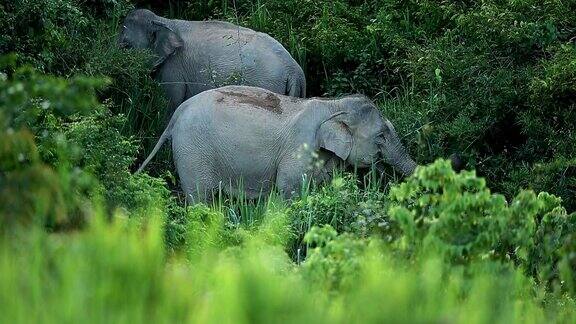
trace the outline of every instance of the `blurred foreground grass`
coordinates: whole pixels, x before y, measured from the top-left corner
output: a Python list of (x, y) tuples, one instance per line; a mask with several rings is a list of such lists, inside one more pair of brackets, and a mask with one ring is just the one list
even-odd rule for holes
[[(241, 238), (241, 244), (228, 246), (214, 237), (222, 224), (207, 225), (202, 231), (192, 231), (193, 239), (181, 255), (167, 255), (163, 246), (162, 217), (153, 211), (148, 221), (138, 221), (117, 215), (108, 223), (100, 212), (94, 216), (85, 231), (62, 234), (48, 234), (41, 230), (18, 231), (11, 234), (19, 240), (2, 238), (0, 248), (0, 317), (4, 323), (37, 322), (195, 322), (203, 323), (340, 322), (385, 322), (538, 323), (552, 321), (573, 323), (576, 309), (573, 300), (567, 297), (547, 295), (519, 271), (490, 262), (479, 262), (466, 267), (449, 267), (432, 255), (409, 263), (398, 258), (378, 240), (336, 236), (330, 228), (315, 229), (312, 234), (318, 244), (304, 263), (297, 265), (290, 260), (282, 245), (287, 223), (284, 213), (274, 212), (265, 214), (262, 225), (252, 230), (233, 233)], [(326, 284), (335, 280), (340, 281), (338, 286)]]

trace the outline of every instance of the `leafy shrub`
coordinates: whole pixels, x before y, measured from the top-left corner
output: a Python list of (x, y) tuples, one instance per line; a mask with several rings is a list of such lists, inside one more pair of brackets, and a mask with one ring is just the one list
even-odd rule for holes
[(24, 63), (30, 64), (44, 72), (64, 71), (66, 64), (71, 65), (75, 60), (74, 53), (83, 48), (83, 43), (87, 38), (72, 40), (69, 35), (74, 34), (78, 35), (83, 30), (89, 29), (90, 21), (72, 1), (66, 0), (17, 0), (4, 3), (1, 10), (0, 27), (7, 31), (0, 40), (0, 53), (16, 52), (21, 54), (20, 59)]
[[(89, 193), (93, 191), (94, 181), (90, 174), (74, 167), (70, 161), (69, 154), (73, 149), (65, 140), (62, 133), (55, 131), (51, 126), (58, 120), (65, 120), (73, 114), (85, 114), (98, 104), (94, 96), (95, 87), (102, 87), (105, 83), (101, 80), (78, 77), (70, 80), (41, 75), (29, 67), (22, 67), (10, 72), (10, 77), (5, 73), (0, 73), (0, 130), (4, 135), (0, 165), (0, 190), (2, 194), (0, 200), (0, 211), (2, 228), (6, 229), (17, 223), (31, 223), (52, 227), (77, 226), (83, 222), (87, 211), (85, 206), (88, 202)], [(2, 57), (5, 62), (0, 68), (5, 71), (14, 63), (14, 56)], [(48, 160), (51, 165), (46, 164)]]
[(561, 249), (565, 240), (576, 228), (576, 214), (568, 214), (562, 206), (560, 199), (547, 193), (535, 194), (531, 191), (521, 191), (509, 205), (502, 195), (492, 194), (487, 187), (484, 179), (476, 177), (474, 172), (467, 171), (457, 174), (451, 169), (449, 162), (440, 160), (430, 166), (418, 169), (406, 182), (392, 188), (389, 195), (390, 203), (389, 215), (401, 232), (395, 244), (399, 249), (410, 253), (429, 252), (439, 253), (452, 263), (467, 263), (485, 259), (491, 259), (503, 262), (510, 260), (521, 267), (529, 274), (544, 282), (558, 278), (558, 253)]
[[(96, 214), (84, 231), (73, 234), (48, 235), (35, 231), (26, 232), (17, 243), (0, 237), (0, 287), (1, 311), (5, 320), (12, 322), (37, 321), (96, 321), (219, 322), (230, 320), (248, 323), (266, 323), (280, 319), (285, 322), (350, 322), (377, 323), (387, 320), (405, 323), (433, 321), (449, 321), (460, 322), (471, 320), (482, 323), (502, 322), (521, 323), (528, 321), (572, 322), (574, 315), (574, 301), (563, 296), (543, 302), (533, 294), (534, 286), (521, 272), (501, 269), (492, 263), (471, 265), (471, 275), (465, 275), (457, 268), (446, 268), (436, 259), (405, 262), (377, 245), (345, 235), (336, 236), (335, 230), (316, 228), (310, 238), (319, 245), (307, 262), (300, 267), (294, 266), (283, 252), (267, 244), (246, 244), (214, 253), (209, 250), (200, 251), (201, 257), (191, 260), (175, 257), (168, 259), (163, 246), (161, 218), (156, 213), (146, 220), (112, 217)], [(325, 284), (337, 282), (339, 286)]]
[(70, 142), (78, 146), (82, 154), (77, 156), (74, 162), (85, 170), (96, 176), (102, 185), (104, 190), (102, 194), (110, 206), (121, 206), (138, 215), (138, 210), (144, 211), (157, 202), (168, 199), (170, 193), (166, 188), (166, 183), (162, 180), (143, 175), (133, 176), (130, 170), (134, 162), (138, 147), (133, 137), (125, 137), (120, 133), (120, 129), (127, 121), (123, 115), (112, 115), (104, 105), (96, 108), (89, 116), (74, 119), (63, 126), (65, 135)]
[(99, 105), (87, 116), (73, 118), (68, 122), (59, 126), (69, 143), (75, 147), (75, 153), (70, 155), (71, 162), (77, 167), (95, 176), (99, 183), (99, 192), (110, 209), (119, 207), (132, 216), (147, 216), (148, 211), (152, 208), (161, 208), (166, 214), (166, 236), (167, 244), (170, 249), (175, 249), (183, 246), (185, 234), (186, 213), (177, 198), (172, 196), (165, 180), (149, 176), (145, 174), (134, 175), (131, 170), (137, 157), (138, 146), (134, 136), (128, 137), (122, 134), (121, 130), (128, 121), (124, 115), (115, 115), (110, 112), (107, 105)]
[(348, 289), (352, 288), (352, 284), (361, 267), (362, 257), (366, 247), (366, 242), (362, 240), (356, 239), (350, 234), (344, 234), (338, 235), (335, 229), (328, 225), (321, 227), (312, 227), (305, 237), (305, 242), (312, 247), (308, 252), (307, 258), (303, 265), (304, 274), (309, 282), (313, 283), (320, 286), (324, 289), (329, 291), (331, 290)]
[(560, 250), (555, 253), (555, 256), (561, 258), (559, 266), (560, 277), (565, 286), (573, 297), (576, 293), (576, 245), (575, 234), (571, 232), (565, 239), (564, 244)]
[[(182, 213), (175, 199), (171, 198), (164, 181), (144, 175), (133, 176), (130, 171), (137, 149), (134, 139), (120, 135), (119, 128), (126, 120), (121, 116), (112, 116), (106, 106), (99, 104), (96, 98), (96, 89), (104, 86), (107, 81), (100, 79), (77, 77), (69, 80), (41, 75), (32, 68), (23, 67), (2, 75), (0, 82), (0, 123), (6, 140), (2, 146), (1, 172), (0, 177), (2, 228), (11, 228), (14, 223), (34, 223), (56, 229), (81, 226), (89, 214), (92, 201), (103, 198), (108, 207), (122, 207), (132, 215), (146, 215), (151, 208), (166, 208), (170, 211), (167, 224), (168, 242), (171, 247), (178, 246), (177, 231), (183, 231), (176, 226), (174, 220), (179, 218)], [(14, 62), (14, 56), (2, 58), (7, 62), (13, 61), (4, 67), (9, 68)]]
[[(189, 209), (187, 218), (188, 222), (186, 230), (187, 235), (186, 239), (188, 255), (192, 258), (197, 258), (204, 253), (223, 250), (225, 247), (230, 246), (229, 239), (230, 232), (226, 231), (225, 222), (225, 218), (223, 214), (213, 210), (204, 205), (200, 204)], [(235, 243), (240, 243), (237, 239)]]
[(84, 3), (68, 0), (43, 0), (39, 1), (19, 0), (3, 5), (5, 10), (0, 11), (0, 27), (11, 31), (0, 39), (0, 53), (17, 52), (19, 64), (28, 64), (43, 72), (63, 76), (79, 74), (100, 78), (105, 76), (112, 82), (104, 89), (99, 89), (98, 96), (108, 101), (109, 107), (114, 113), (124, 114), (129, 121), (122, 124), (120, 130), (125, 137), (135, 136), (142, 141), (146, 149), (141, 154), (150, 150), (164, 127), (167, 102), (158, 84), (151, 79), (149, 64), (152, 56), (148, 52), (122, 50), (116, 46), (116, 32), (120, 21), (133, 6), (126, 0), (117, 1), (97, 0)]
[(294, 236), (290, 222), (284, 206), (266, 205), (264, 213), (257, 222), (241, 225), (226, 217), (223, 212), (223, 205), (209, 207), (202, 204), (198, 204), (187, 209), (186, 219), (185, 244), (189, 258), (193, 260), (203, 255), (208, 255), (241, 245), (249, 245), (248, 249), (266, 245), (283, 249)]
[(335, 176), (330, 183), (320, 187), (291, 204), (289, 212), (293, 228), (299, 240), (303, 238), (305, 233), (315, 226), (329, 225), (338, 232), (350, 232), (365, 236), (379, 232), (388, 234), (389, 226), (386, 215), (386, 209), (385, 194), (373, 186), (363, 190), (359, 188), (357, 178), (349, 174), (342, 176)]
[[(98, 55), (90, 49), (94, 45), (95, 35), (102, 34), (96, 32), (102, 23), (97, 18), (112, 19), (114, 24), (119, 17), (125, 15), (131, 7), (128, 1), (93, 0), (82, 3), (72, 0), (15, 0), (3, 4), (0, 13), (0, 26), (5, 32), (0, 39), (0, 52), (6, 53), (14, 52), (19, 54), (19, 59), (22, 64), (28, 64), (43, 72), (60, 75), (69, 75), (86, 62), (89, 58)], [(104, 35), (110, 42), (111, 38), (110, 30)]]

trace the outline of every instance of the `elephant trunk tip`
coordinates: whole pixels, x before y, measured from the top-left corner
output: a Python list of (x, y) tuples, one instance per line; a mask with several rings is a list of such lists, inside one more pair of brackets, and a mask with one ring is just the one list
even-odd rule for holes
[(449, 159), (451, 163), (451, 165), (454, 171), (458, 172), (464, 169), (465, 165), (465, 163), (459, 153), (454, 153), (450, 155)]
[(406, 164), (401, 167), (400, 170), (404, 176), (409, 176), (413, 174), (417, 166), (417, 164), (415, 161), (411, 160), (408, 160)]

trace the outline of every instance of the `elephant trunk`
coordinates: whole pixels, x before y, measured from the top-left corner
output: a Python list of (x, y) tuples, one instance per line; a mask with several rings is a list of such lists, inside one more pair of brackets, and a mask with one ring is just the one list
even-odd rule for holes
[(415, 161), (411, 158), (402, 144), (398, 142), (394, 147), (391, 152), (389, 152), (388, 162), (396, 169), (400, 171), (403, 175), (407, 176), (411, 175), (414, 171), (417, 165)]
[(465, 163), (459, 153), (452, 153), (454, 154), (450, 155), (449, 159), (451, 162), (452, 168), (455, 170), (453, 171), (459, 172), (464, 169), (465, 165)]
[(386, 161), (393, 166), (396, 170), (400, 171), (403, 175), (407, 176), (413, 173), (417, 165), (415, 161), (411, 158), (406, 149), (402, 144), (398, 136), (392, 126), (387, 134), (386, 139), (381, 146), (381, 152)]

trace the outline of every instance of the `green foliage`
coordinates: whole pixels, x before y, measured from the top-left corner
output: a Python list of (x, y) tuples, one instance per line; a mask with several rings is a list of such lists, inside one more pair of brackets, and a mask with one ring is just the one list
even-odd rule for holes
[(574, 231), (565, 238), (564, 243), (560, 251), (557, 251), (555, 256), (561, 258), (559, 265), (560, 279), (561, 277), (562, 281), (566, 286), (568, 290), (573, 296), (576, 292), (576, 243)]
[(385, 194), (377, 189), (374, 185), (368, 186), (367, 190), (361, 190), (358, 185), (358, 179), (350, 175), (336, 175), (331, 182), (305, 195), (290, 206), (290, 213), (295, 232), (302, 237), (314, 226), (329, 224), (339, 232), (352, 232), (362, 235), (372, 234), (378, 229), (383, 232), (389, 229), (387, 219), (384, 215), (386, 210), (385, 200)]
[(474, 172), (467, 171), (457, 174), (451, 169), (449, 162), (441, 160), (428, 167), (420, 168), (406, 182), (392, 188), (390, 192), (390, 205), (389, 216), (402, 233), (394, 244), (401, 250), (411, 253), (431, 253), (443, 255), (449, 262), (466, 263), (489, 259), (505, 262), (510, 260), (541, 281), (547, 282), (558, 278), (559, 253), (567, 237), (576, 230), (576, 214), (568, 215), (559, 198), (546, 193), (535, 194), (531, 191), (521, 191), (509, 205), (501, 194), (492, 194), (486, 186), (484, 179), (477, 178)]
[[(168, 261), (162, 242), (162, 219), (155, 214), (144, 222), (119, 216), (110, 218), (97, 213), (84, 231), (73, 234), (47, 234), (30, 230), (16, 242), (3, 237), (0, 241), (0, 287), (0, 311), (4, 319), (12, 323), (35, 321), (50, 322), (73, 321), (104, 322), (144, 321), (165, 322), (214, 322), (267, 323), (280, 320), (284, 322), (377, 323), (387, 320), (404, 323), (436, 321), (491, 323), (496, 322), (516, 323), (553, 321), (570, 323), (574, 316), (574, 301), (564, 297), (551, 298), (544, 303), (533, 293), (534, 285), (520, 272), (501, 269), (493, 264), (471, 264), (471, 275), (464, 275), (458, 268), (445, 269), (437, 258), (406, 263), (374, 244), (345, 235), (339, 236), (329, 228), (315, 229), (309, 237), (320, 245), (302, 267), (294, 266), (283, 252), (272, 245), (259, 243), (253, 245), (249, 236), (244, 246), (201, 251), (202, 257), (190, 260), (174, 257)], [(346, 286), (323, 285), (323, 279), (337, 278)]]
[[(223, 214), (210, 209), (203, 205), (196, 205), (188, 210), (188, 222), (186, 230), (187, 236), (186, 240), (187, 244), (187, 252), (191, 258), (197, 258), (204, 253), (208, 253), (215, 250), (221, 250), (226, 247), (232, 245), (228, 243), (231, 240), (229, 231), (226, 231), (225, 224), (225, 218)], [(240, 243), (240, 238), (232, 239), (236, 244)]]
[(23, 54), (20, 58), (24, 63), (32, 64), (41, 71), (61, 71), (68, 60), (73, 59), (82, 42), (71, 40), (68, 35), (74, 34), (78, 35), (81, 31), (89, 28), (90, 21), (82, 11), (69, 0), (43, 0), (39, 1), (29, 0), (15, 0), (2, 4), (0, 22), (2, 30), (7, 31), (0, 40), (0, 52), (4, 53), (15, 52)]
[(151, 79), (149, 63), (151, 58), (150, 53), (122, 50), (116, 46), (116, 32), (120, 21), (133, 6), (127, 1), (94, 0), (84, 4), (74, 0), (44, 0), (38, 1), (18, 0), (4, 5), (4, 10), (0, 10), (0, 27), (14, 32), (5, 34), (5, 38), (0, 38), (0, 52), (6, 53), (13, 52), (18, 53), (18, 64), (29, 64), (40, 71), (57, 75), (67, 76), (80, 74), (100, 78), (104, 76), (111, 81), (109, 86), (98, 91), (99, 97), (108, 99), (108, 107), (112, 112), (125, 115), (127, 119), (120, 127), (121, 134), (127, 137), (134, 136), (143, 141), (147, 152), (153, 145), (158, 135), (164, 129), (166, 100), (158, 84)]
[[(18, 248), (12, 243), (2, 240), (2, 258), (0, 265), (2, 275), (2, 308), (3, 318), (12, 322), (22, 322), (31, 320), (49, 322), (66, 321), (83, 318), (88, 318), (95, 322), (122, 318), (129, 313), (131, 318), (143, 320), (154, 313), (155, 298), (162, 290), (163, 283), (159, 280), (163, 274), (164, 255), (158, 216), (144, 228), (135, 222), (122, 217), (116, 217), (112, 224), (107, 224), (102, 216), (97, 214), (92, 220), (88, 230), (77, 235), (64, 235), (58, 234), (50, 236), (36, 231), (29, 231), (26, 238), (21, 238), (18, 242), (23, 245)], [(22, 298), (28, 299), (27, 305), (21, 302)], [(24, 247), (24, 253), (17, 251)], [(20, 298), (14, 298), (17, 294)]]
[(166, 188), (164, 181), (144, 175), (133, 176), (130, 169), (134, 162), (137, 150), (137, 142), (132, 138), (127, 138), (120, 133), (121, 126), (127, 122), (125, 117), (121, 115), (112, 115), (105, 106), (101, 106), (89, 116), (75, 119), (63, 126), (65, 130), (65, 134), (69, 141), (81, 148), (81, 153), (74, 162), (85, 170), (96, 176), (104, 188), (103, 196), (111, 206), (121, 206), (138, 215), (138, 210), (144, 211), (159, 201), (167, 200), (170, 194)]
[[(0, 82), (0, 129), (5, 136), (0, 163), (1, 216), (2, 229), (8, 229), (17, 224), (35, 224), (57, 229), (82, 226), (90, 212), (89, 207), (91, 200), (105, 199), (109, 207), (123, 207), (132, 215), (146, 215), (151, 208), (168, 208), (170, 214), (169, 219), (177, 218), (179, 212), (175, 199), (171, 198), (164, 181), (144, 175), (133, 176), (130, 171), (137, 148), (135, 141), (120, 134), (119, 129), (126, 120), (120, 115), (111, 115), (107, 107), (100, 104), (96, 98), (96, 89), (101, 88), (106, 84), (105, 80), (75, 76), (72, 80), (42, 75), (30, 67), (21, 67), (2, 75)], [(14, 56), (2, 58), (7, 62), (5, 68), (9, 70), (14, 62)], [(170, 235), (177, 231), (176, 226), (168, 226)], [(178, 244), (176, 240), (168, 244)]]
[[(4, 110), (3, 121), (9, 132), (15, 127), (25, 126), (32, 131), (38, 149), (30, 150), (37, 157), (34, 161), (46, 163), (45, 167), (55, 169), (57, 175), (35, 166), (34, 176), (53, 186), (31, 186), (38, 191), (30, 197), (30, 203), (18, 204), (20, 197), (11, 191), (6, 196), (6, 206), (16, 214), (34, 214), (33, 208), (51, 209), (55, 215), (49, 217), (48, 226), (58, 228), (69, 222), (82, 224), (86, 197), (96, 199), (103, 198), (109, 209), (120, 207), (133, 216), (145, 215), (151, 207), (166, 208), (169, 213), (167, 220), (167, 238), (170, 246), (175, 247), (182, 242), (182, 210), (166, 188), (164, 181), (146, 176), (132, 176), (130, 168), (136, 162), (138, 147), (143, 137), (148, 146), (155, 140), (155, 134), (163, 128), (165, 99), (149, 75), (149, 53), (134, 52), (129, 55), (116, 47), (114, 34), (120, 19), (133, 6), (125, 1), (94, 1), (89, 6), (74, 1), (60, 0), (27, 1), (23, 0), (3, 5), (1, 24), (6, 29), (15, 30), (0, 40), (2, 51), (15, 51), (17, 55), (8, 57), (12, 64), (30, 63), (37, 70), (62, 75), (78, 75), (69, 80), (40, 75), (31, 68), (9, 68), (5, 71), (14, 81), (14, 86), (3, 92), (8, 109)], [(8, 177), (14, 186), (24, 188), (32, 175)], [(13, 154), (12, 160), (26, 160), (28, 156)], [(109, 98), (104, 106), (100, 104), (98, 98)], [(58, 186), (67, 188), (66, 193), (59, 192)], [(71, 216), (75, 221), (67, 221)]]
[(360, 269), (363, 259), (361, 258), (366, 248), (366, 242), (355, 239), (351, 234), (346, 234), (338, 235), (336, 231), (328, 224), (323, 227), (314, 227), (305, 235), (305, 241), (308, 245), (314, 247), (309, 250), (307, 258), (303, 266), (303, 270), (304, 274), (309, 281), (321, 287), (326, 290), (349, 289), (354, 288), (351, 281)]
[[(72, 114), (85, 114), (92, 108), (98, 104), (94, 96), (94, 88), (103, 86), (105, 81), (80, 77), (68, 80), (41, 75), (29, 67), (21, 67), (11, 72), (9, 77), (6, 73), (1, 73), (0, 84), (0, 130), (4, 138), (1, 149), (0, 170), (0, 190), (2, 194), (0, 200), (0, 222), (3, 230), (8, 229), (17, 224), (33, 224), (57, 227), (81, 224), (86, 216), (85, 204), (95, 182), (88, 173), (74, 168), (69, 159), (72, 149), (61, 133), (54, 130), (52, 126), (59, 120), (66, 120)], [(11, 68), (9, 61), (14, 61), (13, 57), (3, 57), (8, 64), (0, 67), (4, 70)], [(43, 163), (50, 160), (53, 167)]]

